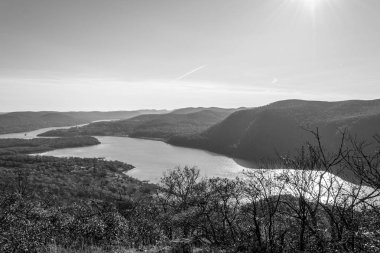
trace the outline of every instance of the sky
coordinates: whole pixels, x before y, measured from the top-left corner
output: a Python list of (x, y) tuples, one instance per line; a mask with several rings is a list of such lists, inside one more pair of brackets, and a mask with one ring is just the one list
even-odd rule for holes
[(81, 110), (132, 110), (144, 108), (169, 109), (192, 106), (243, 107), (259, 106), (279, 100), (296, 99), (332, 101), (354, 99), (378, 99), (380, 94), (380, 0), (63, 0), (0, 0), (0, 111)]

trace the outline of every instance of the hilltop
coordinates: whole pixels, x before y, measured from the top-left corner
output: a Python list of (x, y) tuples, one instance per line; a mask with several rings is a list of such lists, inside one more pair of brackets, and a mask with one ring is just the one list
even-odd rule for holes
[(211, 111), (215, 112), (224, 113), (228, 112), (231, 113), (237, 110), (246, 109), (244, 108), (240, 108), (236, 109), (232, 108), (227, 108), (209, 107), (185, 107), (187, 108), (183, 108), (177, 109), (172, 111), (171, 114), (187, 114), (194, 113), (207, 110), (207, 111)]

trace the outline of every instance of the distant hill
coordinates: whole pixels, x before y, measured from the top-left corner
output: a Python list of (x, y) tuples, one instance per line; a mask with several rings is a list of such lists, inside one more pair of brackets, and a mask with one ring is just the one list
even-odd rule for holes
[(215, 124), (221, 121), (228, 116), (232, 112), (229, 110), (211, 110), (207, 109), (191, 113), (183, 114), (165, 114), (155, 118), (150, 119), (136, 126), (130, 136), (135, 137), (141, 137), (154, 138), (167, 139), (174, 136), (181, 135), (187, 135), (192, 134), (199, 133), (205, 130)]
[(211, 107), (205, 108), (207, 107), (186, 107), (188, 108), (183, 108), (177, 109), (172, 111), (171, 114), (187, 114), (194, 113), (207, 110), (210, 111), (224, 113), (228, 112), (230, 113), (234, 112), (238, 110), (244, 109), (246, 108), (241, 108), (237, 109), (233, 108), (224, 109), (226, 108)]
[(189, 136), (178, 136), (171, 138), (168, 142), (172, 144), (205, 149), (237, 157), (253, 160), (276, 158), (279, 154), (291, 154), (307, 141), (313, 141), (312, 135), (304, 129), (315, 130), (318, 126), (323, 143), (330, 151), (339, 143), (340, 130), (347, 129), (351, 135), (356, 135), (359, 139), (370, 140), (376, 133), (380, 133), (380, 100), (364, 101), (357, 100), (337, 102), (307, 101), (299, 100), (287, 100), (270, 104), (266, 106), (234, 112), (224, 120), (201, 133)]
[(80, 124), (87, 123), (87, 120), (83, 119), (75, 118), (66, 114), (57, 112), (11, 112), (13, 113), (1, 114), (0, 117), (0, 134), (10, 133), (17, 132), (30, 131), (42, 128), (56, 126), (58, 127), (63, 126)]
[(139, 110), (137, 111), (122, 111), (100, 112), (95, 111), (93, 112), (56, 112), (52, 111), (32, 112), (15, 112), (0, 114), (0, 134), (30, 131), (41, 128), (54, 127), (58, 127), (82, 124), (100, 120), (125, 119), (147, 113), (153, 114), (158, 113), (168, 113), (164, 110)]
[(98, 111), (86, 112), (65, 112), (65, 114), (71, 116), (75, 118), (84, 119), (88, 122), (90, 122), (100, 120), (119, 120), (131, 118), (139, 115), (148, 114), (159, 114), (168, 113), (168, 111), (166, 110), (136, 110), (134, 111), (114, 111), (102, 112)]
[(146, 138), (156, 138), (165, 140), (177, 135), (188, 135), (202, 132), (203, 131), (226, 118), (231, 113), (232, 109), (209, 109), (198, 111), (192, 113), (188, 110), (189, 113), (184, 113), (152, 114), (141, 115), (130, 119), (110, 122), (96, 122), (82, 127), (67, 129), (50, 131), (42, 134), (39, 136), (66, 136), (89, 135), (103, 135), (124, 136), (128, 135), (133, 137)]

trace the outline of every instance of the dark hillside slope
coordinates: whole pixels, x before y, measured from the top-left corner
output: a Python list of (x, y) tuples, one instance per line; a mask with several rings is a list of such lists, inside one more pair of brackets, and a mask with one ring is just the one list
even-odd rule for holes
[(324, 102), (316, 101), (289, 100), (278, 102), (257, 108), (235, 112), (224, 120), (200, 134), (185, 137), (179, 136), (169, 139), (171, 144), (201, 148), (233, 156), (254, 160), (275, 158), (279, 154), (293, 154), (295, 150), (307, 141), (312, 141), (312, 136), (304, 128), (314, 130), (318, 127), (324, 144), (327, 149), (333, 149), (339, 142), (340, 130), (347, 129), (351, 135), (355, 135), (360, 139), (369, 140), (374, 135), (380, 131), (380, 100), (363, 101)]

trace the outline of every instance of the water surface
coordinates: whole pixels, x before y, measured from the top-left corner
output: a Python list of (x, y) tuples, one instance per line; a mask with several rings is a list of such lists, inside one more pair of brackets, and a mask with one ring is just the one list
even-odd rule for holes
[[(219, 177), (234, 178), (240, 175), (243, 170), (253, 170), (258, 167), (253, 163), (249, 161), (239, 159), (235, 159), (222, 155), (202, 150), (175, 146), (159, 141), (126, 137), (96, 136), (102, 144), (93, 146), (73, 148), (59, 149), (39, 154), (60, 157), (78, 157), (87, 158), (100, 157), (109, 160), (118, 160), (135, 166), (135, 168), (128, 172), (129, 175), (141, 180), (147, 180), (155, 183), (159, 181), (165, 171), (179, 166), (181, 167), (185, 166), (196, 167), (200, 170), (201, 176), (208, 177)], [(0, 138), (25, 138), (27, 139), (39, 137), (37, 135), (49, 130), (55, 129), (70, 128), (68, 127), (49, 127), (29, 132), (6, 134), (0, 136)], [(274, 172), (278, 173), (282, 170), (273, 170)], [(343, 179), (350, 181), (348, 177), (343, 177)]]
[[(101, 157), (110, 160), (118, 160), (135, 166), (135, 168), (127, 173), (131, 176), (143, 180), (148, 180), (152, 182), (158, 182), (166, 170), (172, 169), (178, 166), (196, 166), (200, 171), (202, 176), (209, 177), (226, 177), (231, 178), (235, 177), (246, 168), (238, 164), (234, 159), (221, 155), (206, 151), (196, 149), (173, 146), (161, 141), (123, 137), (95, 136), (102, 143), (94, 146), (60, 149), (39, 154), (60, 157), (80, 157), (84, 158)], [(50, 130), (68, 128), (70, 127), (50, 127), (28, 132), (6, 134), (0, 135), (0, 138), (21, 138), (28, 139), (37, 138), (39, 134)]]
[(196, 166), (201, 172), (202, 176), (212, 177), (216, 176), (223, 177), (235, 177), (245, 168), (236, 163), (232, 158), (210, 152), (190, 148), (178, 147), (159, 141), (140, 139), (125, 137), (111, 137), (95, 136), (102, 143), (95, 146), (74, 148), (62, 149), (46, 152), (42, 154), (60, 157), (68, 157), (72, 156), (81, 157), (101, 157), (110, 160), (116, 160), (132, 164), (136, 168), (127, 173), (131, 176), (143, 180), (148, 180), (153, 182), (157, 182), (166, 170), (174, 168), (178, 166)]

